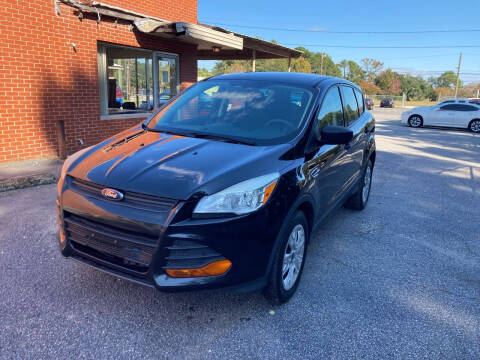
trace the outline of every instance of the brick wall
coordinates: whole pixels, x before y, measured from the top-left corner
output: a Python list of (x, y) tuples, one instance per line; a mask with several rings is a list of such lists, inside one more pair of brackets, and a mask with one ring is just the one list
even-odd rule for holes
[[(61, 16), (55, 15), (53, 0), (0, 0), (0, 162), (57, 156), (57, 120), (64, 120), (67, 139), (67, 152), (72, 153), (82, 147), (77, 139), (83, 139), (85, 147), (94, 144), (128, 127), (138, 123), (138, 119), (100, 120), (99, 93), (97, 74), (97, 42), (101, 41), (180, 54), (180, 88), (188, 87), (196, 81), (197, 69), (194, 46), (143, 35), (129, 29), (128, 24), (105, 21), (98, 22), (86, 18), (81, 21), (74, 15), (71, 7), (61, 4)], [(127, 1), (107, 0), (106, 3), (164, 19), (196, 22), (197, 10), (196, 0)], [(71, 45), (76, 43), (76, 52)]]

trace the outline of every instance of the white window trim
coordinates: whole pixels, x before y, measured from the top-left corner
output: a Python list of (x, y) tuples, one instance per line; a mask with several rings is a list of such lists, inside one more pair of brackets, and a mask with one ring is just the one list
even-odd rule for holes
[(108, 43), (98, 42), (97, 47), (97, 54), (98, 74), (100, 109), (100, 120), (131, 118), (146, 118), (152, 113), (150, 112), (140, 113), (108, 114), (107, 69), (106, 47), (117, 47), (129, 49), (135, 49), (143, 51), (150, 52), (152, 56), (152, 64), (153, 97), (154, 109), (160, 106), (158, 95), (158, 60), (163, 58), (175, 60), (176, 68), (176, 86), (177, 94), (180, 94), (180, 72), (179, 55), (172, 53), (151, 50), (147, 49)]

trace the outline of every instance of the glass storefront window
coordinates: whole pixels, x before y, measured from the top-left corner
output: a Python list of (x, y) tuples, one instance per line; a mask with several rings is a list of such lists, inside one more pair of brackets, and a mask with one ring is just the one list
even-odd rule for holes
[(178, 57), (174, 54), (166, 54), (143, 49), (104, 44), (99, 44), (99, 73), (101, 114), (130, 114), (150, 112), (153, 108), (161, 105), (177, 94), (179, 89), (178, 68)]

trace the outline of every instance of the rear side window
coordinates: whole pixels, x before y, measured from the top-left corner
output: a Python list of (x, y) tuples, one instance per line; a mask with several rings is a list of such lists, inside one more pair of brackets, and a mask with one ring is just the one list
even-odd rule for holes
[(355, 93), (359, 110), (359, 113), (360, 115), (363, 114), (365, 105), (364, 105), (365, 103), (362, 92), (356, 89), (355, 88)]
[(480, 109), (476, 107), (475, 106), (467, 105), (466, 105), (461, 105), (462, 107), (462, 111), (477, 111)]
[(329, 90), (325, 96), (320, 110), (317, 119), (318, 119), (319, 129), (321, 129), (325, 126), (330, 125), (344, 126), (342, 104), (338, 88), (334, 87)]
[(345, 120), (345, 126), (348, 126), (354, 122), (358, 117), (358, 107), (353, 88), (345, 86), (340, 86), (341, 90), (344, 108)]
[(441, 110), (446, 111), (466, 111), (463, 109), (465, 106), (466, 105), (457, 104), (450, 104), (441, 107)]

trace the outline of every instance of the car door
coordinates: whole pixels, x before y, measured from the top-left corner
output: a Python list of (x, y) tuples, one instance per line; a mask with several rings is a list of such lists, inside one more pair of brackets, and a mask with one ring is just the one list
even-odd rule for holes
[(475, 106), (466, 104), (459, 104), (458, 109), (455, 113), (455, 118), (454, 125), (451, 126), (453, 126), (461, 128), (465, 128), (469, 126), (470, 121), (474, 119), (475, 118), (479, 118), (480, 116), (479, 108)]
[[(305, 164), (307, 172), (308, 187), (310, 192), (314, 197), (318, 207), (321, 212), (320, 216), (325, 215), (335, 203), (338, 198), (341, 189), (348, 179), (348, 173), (349, 159), (345, 145), (328, 145), (324, 144), (315, 149), (312, 154), (308, 154), (309, 159)], [(312, 131), (321, 131), (322, 128), (328, 125), (344, 126), (343, 110), (339, 88), (335, 85), (327, 91), (320, 104)]]
[[(354, 88), (346, 85), (340, 86), (344, 112), (345, 126), (349, 128), (353, 131), (353, 138), (350, 144), (346, 146), (348, 162), (348, 178), (342, 190), (346, 190), (349, 186), (355, 182), (359, 176), (362, 163), (364, 150), (366, 146), (366, 134), (365, 121), (362, 121), (363, 111), (363, 104), (358, 105), (357, 97), (361, 97), (361, 94), (356, 96)], [(362, 111), (360, 115), (360, 107)]]
[(454, 126), (455, 118), (456, 113), (458, 104), (449, 104), (438, 107), (433, 113), (431, 122), (427, 123), (428, 125), (443, 126)]

